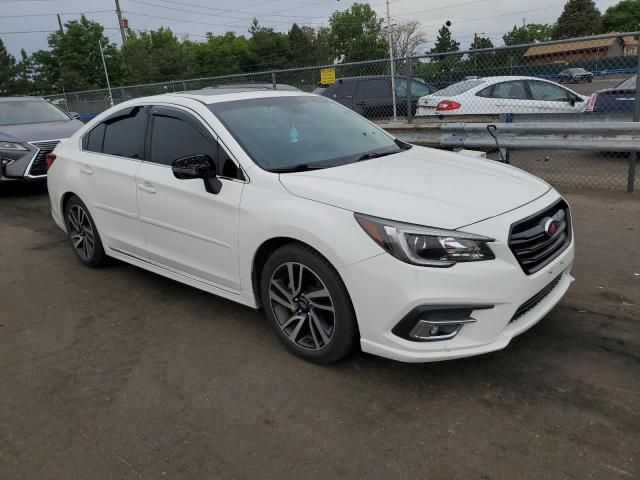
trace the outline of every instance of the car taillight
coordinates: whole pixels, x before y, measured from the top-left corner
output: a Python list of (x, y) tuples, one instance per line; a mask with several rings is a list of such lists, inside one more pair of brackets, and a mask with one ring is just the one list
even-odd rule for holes
[(56, 154), (52, 153), (47, 153), (45, 159), (47, 170), (51, 168), (52, 165), (56, 159)]
[(436, 111), (448, 111), (455, 110), (461, 108), (461, 104), (457, 102), (449, 100), (445, 100), (439, 102), (436, 107)]
[(593, 112), (596, 102), (598, 94), (599, 93), (593, 93), (588, 100), (584, 111), (589, 112)]

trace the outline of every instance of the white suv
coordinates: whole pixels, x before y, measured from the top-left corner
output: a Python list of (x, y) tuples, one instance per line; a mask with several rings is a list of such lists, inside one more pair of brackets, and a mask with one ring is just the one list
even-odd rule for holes
[(48, 182), (54, 220), (68, 235), (77, 257), (85, 266), (98, 267), (112, 257), (254, 308), (263, 308), (282, 342), (298, 356), (320, 363), (338, 361), (359, 343), (363, 351), (403, 361), (420, 362), (464, 357), (497, 350), (541, 319), (563, 296), (572, 280), (573, 244), (569, 207), (553, 188), (534, 177), (511, 166), (404, 143), (333, 100), (301, 92), (214, 90), (135, 99), (103, 112), (49, 155)]

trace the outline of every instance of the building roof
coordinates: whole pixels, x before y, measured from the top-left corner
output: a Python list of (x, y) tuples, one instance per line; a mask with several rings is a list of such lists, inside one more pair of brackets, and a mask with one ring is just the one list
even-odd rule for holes
[(539, 45), (528, 48), (524, 56), (525, 57), (543, 56), (546, 55), (594, 49), (610, 47), (616, 43), (617, 39), (616, 37), (602, 39), (584, 40), (558, 44), (546, 45)]
[(635, 45), (636, 46), (640, 45), (640, 41), (639, 39), (634, 37), (635, 36), (627, 36), (623, 37), (623, 42), (625, 46), (631, 46)]

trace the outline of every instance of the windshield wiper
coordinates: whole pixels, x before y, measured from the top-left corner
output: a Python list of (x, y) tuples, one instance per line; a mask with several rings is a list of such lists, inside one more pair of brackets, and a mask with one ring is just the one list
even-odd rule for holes
[(290, 173), (301, 172), (326, 168), (328, 167), (326, 166), (314, 164), (297, 164), (291, 166), (281, 167), (269, 169), (270, 172), (275, 173)]
[(381, 152), (373, 152), (365, 153), (358, 157), (357, 161), (360, 161), (372, 159), (381, 157), (398, 153), (402, 150), (397, 150), (399, 151)]

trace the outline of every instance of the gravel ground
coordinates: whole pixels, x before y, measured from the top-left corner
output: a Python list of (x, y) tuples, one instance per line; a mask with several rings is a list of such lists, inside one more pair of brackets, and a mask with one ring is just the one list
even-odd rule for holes
[(13, 189), (0, 197), (0, 479), (209, 479), (213, 478), (522, 479), (640, 479), (640, 196), (624, 194), (572, 193), (567, 196), (573, 207), (577, 242), (576, 281), (565, 300), (536, 327), (514, 340), (508, 349), (481, 357), (435, 364), (406, 365), (358, 353), (336, 366), (320, 367), (306, 363), (285, 352), (260, 313), (121, 263), (98, 271), (80, 267), (64, 237), (49, 218), (48, 199), (42, 188), (30, 188), (25, 194)]

